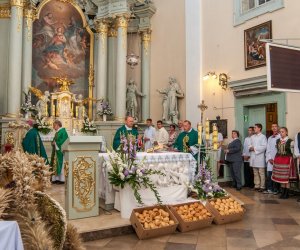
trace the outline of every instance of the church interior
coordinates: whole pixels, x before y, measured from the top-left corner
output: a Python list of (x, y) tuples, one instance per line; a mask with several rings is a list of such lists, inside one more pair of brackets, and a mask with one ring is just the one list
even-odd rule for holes
[(0, 0), (0, 127), (0, 249), (74, 249), (199, 249), (300, 249), (300, 133), (298, 108), (300, 95), (300, 38), (297, 29), (300, 23), (298, 12), (300, 2), (288, 0), (56, 0)]

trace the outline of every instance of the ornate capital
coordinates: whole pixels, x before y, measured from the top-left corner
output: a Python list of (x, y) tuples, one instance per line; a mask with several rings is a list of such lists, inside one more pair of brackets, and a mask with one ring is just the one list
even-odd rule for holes
[(9, 5), (0, 5), (0, 19), (3, 18), (10, 18), (11, 14), (10, 7)]
[(117, 32), (115, 28), (116, 27), (109, 27), (108, 32), (108, 37), (117, 37)]
[(31, 8), (28, 9), (27, 7), (25, 10), (24, 8), (24, 18), (30, 19), (31, 20), (35, 20), (36, 18), (36, 10)]
[(24, 4), (24, 0), (10, 0), (10, 3), (11, 7), (15, 6), (23, 8)]
[(107, 34), (108, 32), (108, 23), (106, 21), (102, 20), (96, 20), (94, 23), (96, 31), (99, 34)]
[(149, 30), (141, 32), (141, 37), (143, 42), (150, 42), (151, 40), (151, 30)]
[(119, 16), (118, 18), (117, 16), (116, 23), (116, 27), (119, 28), (119, 27), (126, 28), (128, 27), (128, 18), (125, 16)]

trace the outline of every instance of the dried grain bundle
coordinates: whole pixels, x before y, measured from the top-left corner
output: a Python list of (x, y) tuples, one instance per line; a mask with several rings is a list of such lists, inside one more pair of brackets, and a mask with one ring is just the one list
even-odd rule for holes
[(38, 191), (34, 193), (38, 210), (41, 216), (43, 221), (45, 221), (46, 225), (49, 229), (49, 233), (54, 241), (54, 245), (55, 249), (62, 249), (65, 240), (67, 227), (67, 222), (65, 210), (61, 207), (59, 203), (53, 199), (48, 195), (44, 193)]
[(45, 191), (52, 186), (51, 185), (50, 179), (52, 174), (53, 173), (49, 171), (49, 165), (46, 164), (44, 158), (40, 157), (37, 155), (27, 154), (26, 152), (26, 156), (28, 159), (33, 168), (33, 173), (35, 180), (33, 186), (36, 191), (46, 192)]
[(4, 216), (4, 211), (9, 207), (10, 203), (13, 199), (12, 198), (12, 191), (7, 189), (6, 190), (1, 188), (0, 189), (0, 218), (1, 218), (3, 214)]
[(76, 227), (75, 227), (71, 224), (68, 223), (67, 226), (66, 238), (64, 243), (63, 250), (84, 250), (86, 249), (82, 246), (82, 242), (80, 237), (77, 231)]

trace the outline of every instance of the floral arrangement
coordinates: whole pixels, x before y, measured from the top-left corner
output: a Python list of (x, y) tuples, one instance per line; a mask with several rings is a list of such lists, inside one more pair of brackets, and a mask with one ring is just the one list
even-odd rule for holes
[(218, 198), (226, 196), (227, 194), (223, 188), (222, 188), (217, 184), (212, 181), (212, 177), (211, 172), (209, 168), (206, 163), (210, 160), (205, 161), (207, 162), (203, 161), (203, 164), (200, 165), (198, 174), (196, 176), (190, 188), (191, 191), (196, 193), (198, 197), (198, 199), (203, 199)]
[(139, 204), (143, 204), (139, 190), (142, 188), (149, 188), (154, 194), (159, 204), (162, 202), (158, 192), (155, 186), (150, 177), (153, 175), (164, 175), (159, 171), (148, 169), (146, 169), (143, 160), (138, 162), (136, 161), (136, 157), (137, 141), (134, 137), (130, 135), (126, 138), (123, 134), (121, 137), (121, 143), (118, 151), (108, 151), (110, 161), (106, 163), (108, 168), (108, 177), (112, 185), (123, 188), (127, 184), (132, 188), (134, 195), (136, 199)]
[(52, 129), (50, 125), (47, 121), (47, 117), (41, 117), (37, 116), (36, 118), (36, 122), (38, 131), (45, 135), (51, 132)]
[(98, 108), (97, 113), (99, 115), (113, 115), (112, 110), (109, 104), (109, 102), (102, 100), (100, 103), (100, 107)]
[(21, 106), (21, 111), (25, 114), (29, 112), (36, 112), (37, 110), (36, 106), (34, 105), (32, 105), (31, 100), (31, 94), (29, 90), (27, 94), (25, 93), (27, 92), (23, 92), (25, 96), (25, 101)]
[(96, 133), (97, 131), (95, 124), (94, 126), (94, 121), (89, 121), (89, 119), (90, 118), (86, 117), (84, 119), (83, 125), (83, 129), (82, 127), (81, 132), (86, 133), (91, 133), (89, 132)]

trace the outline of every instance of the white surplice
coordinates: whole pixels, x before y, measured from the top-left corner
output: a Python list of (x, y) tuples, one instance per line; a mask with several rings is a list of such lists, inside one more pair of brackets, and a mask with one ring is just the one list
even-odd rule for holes
[(275, 156), (277, 152), (276, 142), (279, 138), (280, 140), (280, 136), (281, 135), (277, 134), (269, 137), (267, 143), (266, 155), (267, 171), (273, 171), (273, 164), (270, 163), (269, 160), (274, 160)]
[(259, 134), (255, 134), (251, 136), (251, 145), (248, 147), (253, 147), (255, 151), (251, 151), (250, 154), (250, 165), (251, 167), (260, 168), (264, 168), (265, 166), (265, 153), (267, 146), (267, 141), (266, 136), (261, 133)]
[[(246, 157), (250, 157), (250, 153), (249, 148), (251, 144), (251, 137), (249, 136), (245, 138), (243, 148), (243, 153), (242, 155)], [(245, 159), (244, 162), (249, 162), (249, 160), (246, 161)]]
[(300, 143), (300, 141), (298, 141), (298, 132), (295, 137), (294, 144), (294, 153), (296, 157), (300, 157), (300, 155), (299, 146), (298, 146)]
[(146, 137), (150, 139), (149, 141), (146, 141), (144, 145), (145, 151), (153, 147), (153, 144), (155, 140), (155, 136), (156, 132), (155, 128), (152, 126), (148, 127), (147, 127), (144, 132), (144, 138)]
[(168, 144), (169, 136), (168, 132), (167, 131), (164, 127), (161, 128), (156, 130), (155, 137), (155, 141), (159, 143), (158, 144), (166, 145)]

